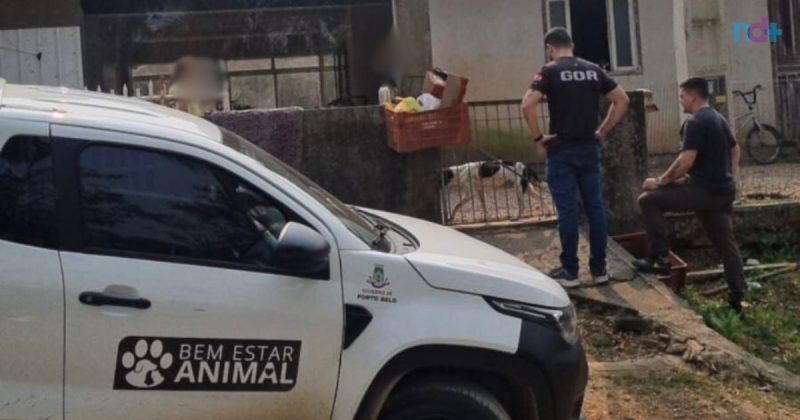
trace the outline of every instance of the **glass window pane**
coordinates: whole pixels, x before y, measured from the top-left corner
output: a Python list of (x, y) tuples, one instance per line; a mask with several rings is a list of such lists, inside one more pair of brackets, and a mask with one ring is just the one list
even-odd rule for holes
[(6, 142), (0, 155), (0, 239), (36, 246), (55, 247), (57, 240), (57, 229), (55, 211), (55, 194), (53, 164), (51, 145), (48, 140), (36, 137), (21, 136), (12, 138)]
[(287, 74), (282, 74), (278, 75), (278, 107), (299, 106), (305, 108), (317, 108), (321, 106), (320, 89), (320, 72), (309, 73)]
[(318, 56), (303, 56), (301, 57), (288, 57), (276, 58), (275, 61), (276, 68), (281, 69), (303, 68), (314, 67), (319, 67), (320, 64)]
[(227, 63), (227, 68), (229, 72), (246, 71), (250, 71), (269, 70), (272, 68), (271, 59), (267, 58), (260, 59), (250, 59), (228, 60)]
[(133, 77), (160, 76), (171, 76), (173, 73), (174, 63), (164, 63), (160, 64), (146, 64), (133, 66), (131, 69), (131, 73)]
[(251, 215), (255, 207), (245, 206), (237, 192), (242, 187), (256, 191), (229, 174), (196, 160), (175, 155), (140, 149), (105, 146), (91, 146), (82, 152), (80, 160), (82, 191), (81, 199), (85, 246), (91, 249), (137, 253), (154, 256), (183, 258), (261, 266), (268, 266), (271, 249), (254, 251), (265, 238), (254, 222), (256, 216)]
[(615, 33), (617, 57), (617, 67), (631, 67), (634, 65), (631, 34), (631, 26), (629, 10), (629, 4), (628, 0), (613, 0), (614, 29)]
[(230, 76), (231, 102), (231, 107), (236, 110), (266, 108), (276, 108), (276, 103), (274, 77), (273, 75), (254, 75), (250, 76)]
[(559, 27), (568, 27), (567, 23), (566, 2), (564, 1), (550, 1), (549, 4), (550, 28)]

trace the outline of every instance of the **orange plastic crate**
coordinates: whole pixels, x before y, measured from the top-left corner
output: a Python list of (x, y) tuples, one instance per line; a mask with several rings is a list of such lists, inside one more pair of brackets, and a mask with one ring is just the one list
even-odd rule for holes
[(431, 111), (416, 113), (396, 113), (389, 110), (385, 110), (388, 139), (388, 144), (390, 148), (400, 153), (406, 153), (438, 147), (460, 145), (468, 143), (471, 139), (471, 133), (468, 104), (462, 102), (457, 106)]
[[(645, 258), (649, 251), (649, 241), (645, 232), (613, 236), (612, 239), (629, 252), (635, 258)], [(685, 285), (688, 264), (672, 251), (669, 256), (671, 267), (671, 276), (659, 276), (659, 279), (670, 287), (674, 292), (680, 292)]]

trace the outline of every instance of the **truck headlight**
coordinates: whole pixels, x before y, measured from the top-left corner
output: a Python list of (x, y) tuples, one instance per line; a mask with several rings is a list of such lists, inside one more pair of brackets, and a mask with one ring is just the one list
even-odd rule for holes
[(575, 309), (572, 304), (562, 309), (555, 309), (539, 307), (534, 305), (517, 302), (498, 299), (487, 298), (488, 303), (499, 312), (508, 315), (538, 323), (549, 327), (559, 332), (566, 341), (571, 344), (577, 343), (579, 336), (577, 325), (577, 318)]

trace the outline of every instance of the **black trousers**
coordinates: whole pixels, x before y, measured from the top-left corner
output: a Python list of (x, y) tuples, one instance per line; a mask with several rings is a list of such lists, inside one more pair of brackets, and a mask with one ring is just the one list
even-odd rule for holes
[(745, 280), (743, 263), (739, 248), (733, 233), (732, 218), (733, 202), (736, 194), (713, 195), (702, 187), (690, 184), (678, 184), (643, 193), (639, 198), (639, 204), (642, 211), (648, 236), (651, 246), (650, 255), (654, 258), (667, 258), (670, 248), (668, 240), (665, 212), (695, 212), (698, 217), (723, 263), (725, 275), (730, 291), (729, 302), (740, 303), (747, 288)]

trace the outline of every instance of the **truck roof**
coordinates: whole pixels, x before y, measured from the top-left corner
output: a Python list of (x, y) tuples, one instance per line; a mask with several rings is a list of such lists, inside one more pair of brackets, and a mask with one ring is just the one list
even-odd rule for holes
[(205, 120), (177, 110), (138, 99), (103, 93), (60, 87), (10, 84), (0, 78), (0, 117), (6, 112), (24, 113), (25, 118), (56, 123), (82, 125), (90, 122), (93, 127), (126, 131), (134, 125), (143, 135), (155, 128), (162, 130), (175, 130), (191, 133), (216, 142), (220, 142), (221, 134), (217, 126)]

